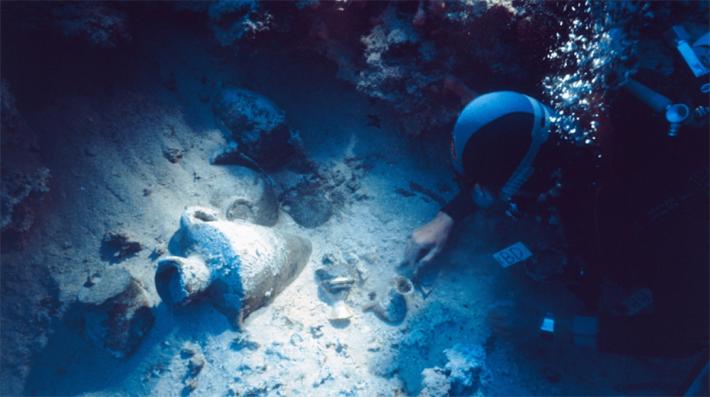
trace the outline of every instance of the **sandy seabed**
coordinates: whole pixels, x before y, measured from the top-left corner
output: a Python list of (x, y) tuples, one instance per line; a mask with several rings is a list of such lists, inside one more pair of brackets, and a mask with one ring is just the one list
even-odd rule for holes
[[(679, 387), (689, 370), (690, 360), (657, 360), (605, 354), (575, 345), (565, 338), (541, 339), (537, 326), (546, 312), (554, 313), (563, 327), (582, 306), (562, 285), (531, 281), (520, 266), (502, 269), (491, 254), (520, 240), (530, 247), (559, 243), (559, 229), (530, 220), (516, 222), (479, 213), (457, 228), (447, 251), (424, 276), (408, 299), (408, 316), (400, 325), (387, 324), (362, 309), (371, 291), (382, 289), (394, 276), (410, 232), (436, 214), (440, 204), (425, 194), (409, 191), (412, 182), (450, 198), (455, 192), (444, 141), (424, 143), (397, 133), (398, 121), (333, 76), (332, 71), (308, 54), (275, 55), (265, 51), (250, 59), (228, 58), (202, 46), (199, 36), (160, 30), (140, 45), (137, 61), (111, 67), (124, 70), (119, 74), (84, 66), (92, 78), (106, 82), (100, 89), (65, 91), (22, 113), (41, 139), (43, 158), (53, 174), (52, 187), (30, 240), (24, 250), (3, 252), (3, 264), (25, 268), (15, 272), (19, 286), (3, 304), (21, 306), (15, 310), (32, 313), (45, 295), (57, 293), (61, 308), (72, 303), (88, 278), (111, 266), (123, 266), (145, 285), (156, 307), (156, 324), (135, 353), (125, 360), (114, 359), (89, 343), (71, 327), (56, 318), (37, 331), (34, 319), (15, 318), (17, 354), (10, 358), (30, 371), (17, 370), (15, 383), (26, 377), (24, 393), (43, 395), (178, 395), (279, 395), (336, 396), (416, 395), (421, 387), (421, 370), (446, 364), (444, 350), (459, 345), (483, 347), (486, 354), (476, 392), (483, 395), (636, 394), (667, 394)], [(314, 229), (301, 228), (282, 211), (277, 227), (310, 238), (314, 250), (302, 274), (268, 306), (250, 315), (241, 331), (233, 328), (222, 314), (203, 302), (176, 311), (161, 303), (152, 281), (156, 265), (152, 250), (165, 250), (185, 206), (212, 204), (214, 193), (236, 182), (240, 172), (208, 163), (211, 155), (226, 144), (205, 95), (213, 95), (225, 84), (246, 87), (267, 96), (285, 110), (290, 126), (299, 130), (308, 156), (323, 168), (346, 167), (344, 159), (355, 157), (368, 164), (359, 192), (367, 197), (338, 209), (328, 222)], [(353, 289), (346, 301), (353, 315), (348, 325), (330, 323), (330, 306), (318, 289), (315, 274), (325, 255), (357, 265), (365, 280)], [(119, 230), (146, 247), (136, 256), (114, 265), (101, 260), (99, 252), (103, 234)], [(179, 149), (183, 156), (176, 164), (165, 159), (164, 150)], [(173, 90), (160, 82), (163, 75), (173, 74), (177, 83)], [(204, 362), (196, 374), (190, 365), (196, 355)], [(367, 122), (370, 114), (382, 120), (378, 127)], [(675, 379), (679, 384), (660, 384), (656, 379)], [(81, 69), (71, 72), (78, 85)]]

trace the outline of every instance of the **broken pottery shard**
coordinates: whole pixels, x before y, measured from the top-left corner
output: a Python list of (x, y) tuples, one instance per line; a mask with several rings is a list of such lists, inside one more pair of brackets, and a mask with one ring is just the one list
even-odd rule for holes
[(332, 307), (329, 316), (329, 321), (336, 323), (345, 323), (349, 322), (352, 317), (352, 313), (347, 305), (344, 301), (341, 300), (336, 302)]
[(231, 222), (220, 218), (216, 210), (205, 207), (190, 207), (182, 214), (179, 232), (183, 256), (168, 256), (159, 260), (155, 278), (156, 288), (161, 298), (169, 305), (185, 305), (200, 297), (206, 297), (238, 326), (253, 311), (267, 304), (293, 281), (306, 264), (311, 252), (311, 246), (308, 240), (265, 227), (244, 222)]
[(404, 295), (408, 295), (412, 294), (414, 290), (414, 286), (411, 280), (405, 277), (401, 276), (396, 276), (394, 279), (394, 287), (400, 294)]
[(214, 113), (230, 131), (238, 144), (239, 151), (262, 167), (269, 168), (277, 168), (285, 164), (290, 157), (296, 153), (298, 138), (286, 125), (284, 112), (266, 97), (248, 90), (233, 88), (226, 88), (221, 92), (214, 105)]
[(408, 278), (400, 276), (396, 276), (393, 281), (392, 287), (388, 291), (387, 295), (383, 298), (365, 307), (363, 311), (371, 311), (380, 319), (385, 322), (395, 325), (401, 323), (406, 318), (407, 310), (407, 301), (406, 296), (411, 295), (414, 289), (412, 282)]
[(407, 303), (405, 297), (394, 288), (391, 288), (385, 298), (375, 303), (369, 305), (364, 308), (364, 311), (371, 311), (381, 320), (387, 323), (395, 325), (399, 324), (406, 318), (407, 308)]
[[(203, 175), (203, 181), (211, 186), (209, 200), (210, 206), (221, 210), (228, 220), (243, 220), (265, 226), (274, 226), (279, 220), (279, 202), (273, 186), (273, 182), (267, 175), (249, 168), (231, 165), (225, 165), (217, 172), (214, 167)], [(231, 177), (225, 181), (224, 171)]]
[(279, 210), (279, 206), (278, 199), (270, 182), (262, 178), (254, 178), (255, 186), (251, 189), (238, 192), (235, 196), (231, 197), (231, 203), (226, 210), (226, 217), (230, 220), (243, 220), (265, 226), (273, 226), (278, 222)]
[(325, 288), (330, 292), (336, 292), (350, 289), (354, 283), (354, 279), (347, 277), (336, 277), (331, 279), (324, 283)]
[(130, 355), (139, 345), (154, 323), (154, 315), (152, 307), (149, 302), (147, 293), (137, 280), (130, 275), (125, 269), (115, 268), (104, 273), (99, 281), (91, 286), (83, 288), (78, 295), (78, 303), (82, 306), (81, 310), (85, 335), (98, 346), (118, 358)]
[(319, 283), (324, 289), (330, 293), (335, 294), (342, 292), (349, 292), (353, 285), (355, 281), (352, 277), (346, 276), (332, 276), (327, 270), (323, 269), (317, 269), (316, 272), (316, 277)]
[(317, 190), (306, 192), (296, 190), (287, 193), (283, 199), (284, 207), (295, 222), (304, 227), (309, 228), (314, 228), (323, 224), (329, 220), (333, 214), (333, 205), (323, 192)]

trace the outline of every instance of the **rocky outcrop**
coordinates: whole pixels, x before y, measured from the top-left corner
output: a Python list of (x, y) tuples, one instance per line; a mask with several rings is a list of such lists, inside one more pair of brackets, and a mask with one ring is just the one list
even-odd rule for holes
[(39, 157), (39, 145), (35, 134), (29, 127), (16, 108), (14, 99), (6, 82), (2, 80), (0, 96), (2, 104), (0, 127), (2, 131), (0, 146), (0, 155), (2, 166), (2, 176), (0, 180), (0, 231), (3, 236), (3, 246), (22, 247), (27, 233), (36, 219), (38, 210), (45, 194), (49, 191), (50, 187), (51, 174), (49, 169), (45, 167)]
[(220, 45), (226, 46), (237, 43), (244, 39), (252, 38), (260, 32), (269, 30), (273, 17), (268, 11), (264, 10), (260, 7), (259, 1), (255, 0), (240, 1), (220, 0), (213, 3), (209, 6), (208, 13), (211, 28)]
[(448, 396), (465, 396), (482, 395), (480, 388), (485, 372), (485, 353), (482, 347), (478, 346), (474, 347), (456, 344), (453, 348), (444, 350), (447, 362), (443, 368), (439, 367), (427, 368), (422, 371), (422, 383), (423, 387), (419, 395), (421, 397)]
[(372, 166), (366, 159), (347, 156), (342, 162), (334, 162), (315, 168), (312, 172), (305, 175), (291, 174), (292, 178), (282, 177), (277, 179), (281, 190), (280, 199), (283, 205), (283, 209), (300, 225), (307, 228), (315, 228), (327, 222), (338, 210), (355, 201), (362, 201), (369, 197), (362, 189), (361, 179)]
[(216, 99), (213, 110), (216, 116), (230, 132), (234, 141), (230, 150), (215, 156), (213, 162), (219, 164), (230, 163), (229, 153), (233, 154), (231, 162), (238, 162), (239, 155), (247, 157), (242, 161), (252, 161), (260, 167), (271, 169), (277, 168), (285, 164), (295, 155), (300, 152), (300, 140), (297, 134), (287, 127), (285, 113), (267, 98), (257, 93), (245, 89), (233, 88), (225, 88)]
[(127, 18), (124, 13), (114, 7), (110, 3), (94, 2), (71, 2), (69, 3), (58, 3), (52, 4), (52, 20), (57, 27), (65, 36), (79, 38), (97, 47), (112, 48), (129, 41), (131, 37), (128, 28)]
[[(406, 15), (401, 14), (394, 5), (390, 5), (378, 18), (379, 23), (372, 27), (371, 31), (360, 38), (364, 48), (365, 68), (359, 71), (354, 83), (357, 89), (367, 95), (384, 101), (401, 115), (402, 129), (411, 134), (418, 135), (425, 132), (435, 122), (436, 114), (431, 111), (431, 102), (441, 98), (434, 98), (433, 90), (443, 82), (445, 75), (440, 67), (444, 60), (433, 42), (425, 39), (419, 34)], [(449, 119), (456, 114), (446, 114), (445, 118)]]
[(9, 254), (4, 251), (0, 268), (0, 308), (2, 315), (2, 322), (0, 326), (0, 395), (24, 395), (23, 389), (27, 376), (31, 373), (34, 356), (46, 346), (49, 339), (49, 328), (60, 315), (63, 309), (59, 297), (59, 291), (49, 271), (28, 259), (17, 258), (26, 254), (22, 253)]
[(0, 227), (3, 232), (12, 232), (18, 237), (29, 230), (36, 219), (35, 208), (39, 203), (45, 193), (49, 191), (50, 172), (48, 168), (44, 167), (40, 167), (32, 171), (27, 172), (11, 171), (9, 169), (3, 173), (2, 178), (1, 196), (2, 214), (0, 217)]
[[(542, 3), (529, 2), (523, 3), (486, 1), (460, 2), (422, 1), (417, 7), (415, 3), (392, 3), (379, 9), (374, 7), (356, 11), (372, 13), (369, 26), (358, 25), (362, 52), (355, 52), (359, 47), (338, 36), (338, 29), (324, 17), (314, 32), (316, 46), (339, 66), (339, 77), (351, 82), (362, 93), (381, 101), (400, 116), (402, 130), (409, 135), (430, 134), (451, 126), (462, 106), (479, 90), (488, 90), (491, 83), (497, 81), (506, 85), (524, 83), (544, 73), (544, 65), (539, 61), (544, 55), (554, 30), (547, 29), (556, 27), (556, 14)], [(545, 29), (543, 34), (537, 34), (532, 26)]]

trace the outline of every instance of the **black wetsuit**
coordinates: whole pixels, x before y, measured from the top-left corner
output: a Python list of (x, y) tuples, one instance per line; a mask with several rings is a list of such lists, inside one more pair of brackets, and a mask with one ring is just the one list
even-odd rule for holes
[[(550, 134), (527, 165), (535, 172), (528, 170), (522, 183), (515, 184), (512, 194), (500, 194), (509, 207), (523, 213), (535, 211), (542, 193), (559, 211), (565, 228), (568, 254), (582, 258), (585, 265), (582, 278), (578, 292), (589, 308), (596, 308), (602, 279), (609, 276), (623, 283), (633, 272), (645, 274), (636, 283), (649, 284), (653, 292), (656, 310), (652, 315), (626, 317), (600, 316), (600, 348), (620, 352), (647, 353), (691, 351), (697, 347), (697, 331), (707, 330), (707, 305), (692, 311), (694, 319), (702, 316), (699, 321), (688, 320), (687, 299), (678, 304), (679, 290), (689, 282), (673, 282), (679, 273), (667, 261), (652, 266), (659, 258), (672, 257), (671, 253), (651, 257), (641, 256), (649, 248), (642, 246), (642, 236), (625, 233), (630, 223), (618, 213), (618, 203), (629, 183), (614, 175), (601, 175), (594, 151), (554, 139), (556, 134)], [(457, 121), (452, 140), (452, 157), (462, 190), (441, 210), (457, 221), (474, 212), (476, 207), (472, 197), (472, 188), (476, 183), (502, 193), (515, 174), (520, 174), (522, 160), (530, 153), (536, 127), (540, 129), (541, 113), (550, 118), (549, 110), (537, 101), (522, 94), (510, 92), (499, 92), (484, 95), (475, 99), (466, 107)], [(599, 179), (610, 181), (607, 191), (599, 190)], [(559, 190), (559, 195), (546, 195), (549, 190)], [(612, 188), (615, 184), (622, 190)]]
[(555, 185), (551, 173), (556, 166), (555, 139), (549, 135), (551, 111), (540, 102), (523, 94), (507, 91), (484, 94), (470, 102), (462, 112), (455, 126), (452, 138), (452, 161), (459, 178), (461, 189), (455, 198), (441, 210), (457, 221), (471, 214), (477, 208), (472, 198), (471, 190), (476, 183), (496, 191), (503, 200), (516, 203), (529, 203), (536, 200), (539, 195)]

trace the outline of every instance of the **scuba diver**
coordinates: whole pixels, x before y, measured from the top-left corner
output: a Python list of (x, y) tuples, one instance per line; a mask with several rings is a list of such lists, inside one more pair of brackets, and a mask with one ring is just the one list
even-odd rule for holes
[[(693, 290), (707, 293), (707, 286), (700, 285), (708, 270), (689, 270), (656, 263), (670, 256), (653, 251), (657, 245), (670, 252), (678, 249), (672, 243), (660, 244), (637, 237), (624, 222), (629, 212), (628, 207), (621, 209), (619, 203), (628, 184), (601, 166), (599, 153), (591, 145), (580, 147), (563, 139), (554, 130), (555, 113), (540, 101), (518, 92), (500, 91), (478, 96), (467, 104), (456, 121), (451, 138), (451, 159), (461, 190), (431, 221), (413, 231), (405, 249), (404, 262), (415, 274), (428, 265), (442, 252), (455, 224), (479, 209), (503, 213), (514, 218), (553, 207), (559, 211), (566, 237), (568, 263), (566, 274), (572, 290), (585, 305), (587, 312), (598, 316), (598, 345), (601, 350), (637, 354), (653, 353), (684, 354), (698, 350), (698, 343), (707, 344), (707, 300), (683, 289), (689, 283), (699, 284)], [(603, 284), (611, 274), (628, 273), (629, 264), (641, 269), (650, 288), (640, 288), (642, 297), (648, 298), (652, 291), (653, 311), (651, 315), (600, 310)], [(621, 187), (600, 195), (602, 177)], [(702, 264), (704, 256), (688, 253), (689, 262)], [(652, 178), (646, 178), (654, 189), (661, 185)], [(636, 145), (633, 150), (644, 152)], [(652, 244), (653, 249), (643, 249)]]
[(472, 214), (477, 208), (498, 210), (514, 217), (519, 216), (522, 209), (526, 209), (558, 196), (561, 188), (559, 172), (555, 172), (555, 158), (560, 151), (553, 149), (561, 144), (551, 132), (553, 111), (541, 102), (524, 94), (510, 91), (501, 91), (481, 95), (472, 100), (461, 113), (452, 132), (451, 148), (452, 164), (461, 189), (454, 199), (441, 209), (433, 220), (414, 231), (405, 251), (405, 260), (408, 265), (418, 268), (431, 262), (443, 250), (454, 223)]

